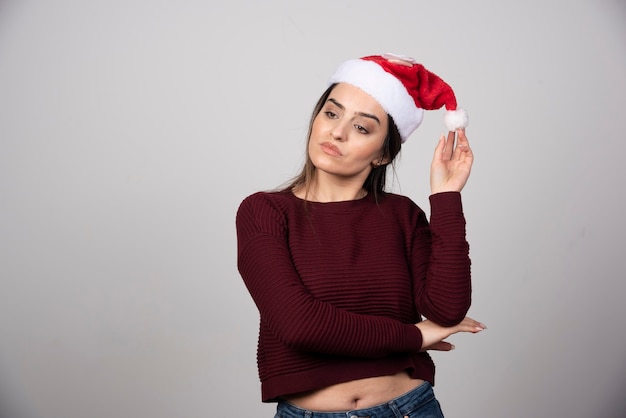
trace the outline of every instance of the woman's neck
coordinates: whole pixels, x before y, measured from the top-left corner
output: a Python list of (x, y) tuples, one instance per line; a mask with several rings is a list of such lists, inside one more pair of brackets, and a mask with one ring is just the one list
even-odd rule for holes
[(304, 185), (294, 190), (294, 194), (298, 197), (310, 201), (326, 203), (331, 202), (357, 200), (366, 196), (367, 192), (361, 185), (348, 182), (347, 183), (331, 182), (324, 182), (316, 178), (312, 181), (308, 191)]

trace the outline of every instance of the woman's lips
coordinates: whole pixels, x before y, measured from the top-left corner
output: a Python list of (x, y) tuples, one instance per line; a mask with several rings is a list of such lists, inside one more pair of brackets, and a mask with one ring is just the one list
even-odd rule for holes
[(327, 142), (321, 143), (321, 147), (322, 151), (329, 155), (334, 156), (341, 156), (342, 154), (338, 147), (337, 148), (334, 144)]

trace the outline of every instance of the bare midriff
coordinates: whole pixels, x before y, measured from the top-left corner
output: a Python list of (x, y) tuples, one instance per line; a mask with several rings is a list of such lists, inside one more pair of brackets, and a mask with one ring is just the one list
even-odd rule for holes
[(416, 388), (425, 381), (418, 379), (413, 379), (405, 372), (401, 372), (395, 375), (366, 378), (337, 384), (313, 391), (283, 397), (284, 400), (303, 409), (323, 412), (344, 411), (367, 408), (387, 402), (404, 394)]

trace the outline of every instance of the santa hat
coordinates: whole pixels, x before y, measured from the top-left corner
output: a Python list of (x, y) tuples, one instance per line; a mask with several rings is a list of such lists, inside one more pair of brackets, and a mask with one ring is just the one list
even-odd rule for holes
[(403, 142), (413, 133), (421, 123), (424, 110), (435, 110), (445, 106), (444, 123), (449, 131), (455, 131), (460, 128), (465, 128), (469, 121), (467, 113), (462, 109), (457, 109), (456, 98), (452, 89), (447, 83), (410, 57), (388, 53), (378, 56), (369, 56), (358, 59), (349, 60), (340, 65), (328, 81), (328, 85), (339, 83), (346, 83), (356, 86), (373, 97), (394, 120)]

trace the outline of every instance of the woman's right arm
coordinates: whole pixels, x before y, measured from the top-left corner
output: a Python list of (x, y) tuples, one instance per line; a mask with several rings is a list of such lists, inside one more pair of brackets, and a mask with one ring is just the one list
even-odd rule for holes
[(352, 313), (335, 307), (328, 303), (315, 299), (303, 285), (293, 264), (287, 241), (288, 232), (284, 214), (263, 194), (255, 194), (244, 200), (238, 210), (236, 220), (238, 247), (238, 269), (260, 313), (263, 323), (267, 325), (281, 343), (300, 351), (375, 358), (398, 352), (418, 352), (423, 346), (421, 331), (413, 324), (406, 324), (390, 318)]

